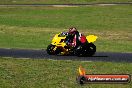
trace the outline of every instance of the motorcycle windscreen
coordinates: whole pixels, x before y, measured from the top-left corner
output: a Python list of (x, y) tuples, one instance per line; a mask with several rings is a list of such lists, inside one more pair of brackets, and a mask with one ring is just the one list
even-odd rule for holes
[(91, 43), (95, 42), (98, 37), (94, 35), (90, 35), (86, 37), (87, 41), (90, 43)]
[(64, 40), (66, 38), (64, 37), (59, 36), (59, 34), (57, 34), (53, 37), (52, 41), (52, 45), (53, 45), (65, 46), (65, 43), (61, 40)]

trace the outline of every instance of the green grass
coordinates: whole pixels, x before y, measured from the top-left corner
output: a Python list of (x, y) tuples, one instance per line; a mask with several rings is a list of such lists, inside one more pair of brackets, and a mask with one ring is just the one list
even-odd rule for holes
[[(50, 7), (1, 7), (0, 10), (0, 48), (22, 48), (39, 49), (46, 48), (49, 43), (50, 43), (53, 36), (55, 34), (62, 31), (66, 31), (70, 26), (76, 26), (80, 31), (86, 35), (93, 34), (97, 35), (99, 38), (95, 43), (97, 47), (97, 51), (110, 52), (132, 52), (132, 24), (131, 26), (132, 20), (132, 9), (131, 11), (132, 6), (128, 5), (129, 6), (109, 6), (105, 7), (103, 6), (81, 7), (76, 7), (72, 8), (70, 7), (66, 8), (62, 7), (54, 7), (56, 8)], [(86, 69), (89, 74), (93, 73), (96, 74), (132, 74), (132, 64), (123, 62), (124, 63), (106, 62), (94, 62), (72, 61), (62, 61), (32, 59), (20, 59), (20, 60), (12, 58), (9, 59), (5, 58), (0, 58), (0, 88), (60, 88), (107, 88), (105, 87), (112, 88), (131, 88), (132, 83), (128, 84), (90, 84), (82, 86), (78, 85), (75, 80), (78, 73), (77, 70), (80, 65), (81, 65)]]
[(8, 59), (4, 58), (0, 58), (0, 87), (3, 88), (107, 88), (113, 88), (117, 87), (118, 88), (132, 88), (132, 83), (126, 84), (89, 84), (82, 86), (78, 85), (76, 82), (76, 78), (78, 74), (78, 68), (81, 64), (86, 70), (86, 73), (89, 74), (132, 74), (132, 69), (131, 71), (132, 65), (132, 63), (123, 63), (99, 62), (90, 62), (72, 61), (65, 61), (57, 60), (59, 61), (53, 60), (46, 60), (40, 59), (42, 60), (36, 59), (31, 59), (27, 60), (23, 59), (14, 59), (12, 58)]
[(54, 7), (15, 7), (11, 7), (5, 8), (7, 7), (0, 8), (0, 24), (14, 26), (38, 27), (51, 28), (67, 28), (71, 26), (75, 26), (80, 29), (84, 29), (105, 30), (131, 30), (132, 26), (131, 24), (132, 22), (132, 9), (131, 11), (132, 6), (130, 5), (126, 6), (101, 6), (83, 7), (70, 7), (66, 8), (58, 7), (52, 8)]
[[(0, 47), (7, 48), (17, 48), (40, 49), (45, 49), (51, 42), (52, 38), (55, 34), (60, 32), (63, 31), (67, 31), (67, 29), (63, 29), (47, 28), (41, 28), (27, 27), (9, 26), (1, 26), (0, 29)], [(93, 34), (98, 36), (99, 37), (95, 43), (95, 44), (97, 47), (97, 51), (108, 52), (131, 52), (132, 50), (132, 43), (131, 38), (132, 34), (131, 31), (110, 31), (106, 30), (106, 31), (89, 30), (89, 32), (87, 32), (83, 30), (80, 31), (86, 35)]]
[(106, 52), (106, 51), (115, 52), (132, 52), (132, 24), (131, 26), (132, 20), (132, 13), (131, 6), (127, 5), (129, 6), (111, 6), (103, 7), (105, 6), (79, 7), (70, 7), (66, 8), (62, 7), (54, 7), (56, 8), (50, 7), (18, 7), (20, 8), (14, 7), (7, 7), (9, 8), (4, 7), (0, 8), (0, 47), (7, 48), (28, 48), (39, 49), (46, 48), (49, 43), (50, 43), (53, 36), (57, 33), (63, 31), (67, 31), (69, 27), (74, 26), (78, 28), (78, 30), (86, 35), (93, 34), (97, 35), (99, 37), (96, 43), (95, 43), (97, 47), (97, 51), (101, 51)]
[(114, 2), (131, 2), (131, 0), (1, 0), (0, 4), (74, 4), (78, 3), (76, 4), (81, 3), (103, 3), (101, 2), (105, 3), (107, 3), (111, 2), (109, 3)]

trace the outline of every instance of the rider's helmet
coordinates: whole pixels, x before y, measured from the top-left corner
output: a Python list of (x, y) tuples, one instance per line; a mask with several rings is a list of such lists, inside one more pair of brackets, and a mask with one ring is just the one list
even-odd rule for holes
[(78, 30), (74, 27), (70, 28), (69, 29), (69, 34), (75, 34), (77, 31)]

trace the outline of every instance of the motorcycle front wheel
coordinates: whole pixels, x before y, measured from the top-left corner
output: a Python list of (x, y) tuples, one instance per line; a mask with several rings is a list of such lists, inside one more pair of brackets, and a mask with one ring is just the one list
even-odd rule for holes
[(55, 46), (51, 44), (49, 45), (48, 46), (46, 50), (49, 55), (54, 55), (55, 53), (55, 51), (53, 50), (55, 47)]

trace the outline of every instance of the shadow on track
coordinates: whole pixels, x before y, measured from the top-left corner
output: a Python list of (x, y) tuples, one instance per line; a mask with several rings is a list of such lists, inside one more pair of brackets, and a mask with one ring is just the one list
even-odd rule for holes
[(48, 55), (45, 50), (33, 50), (17, 49), (0, 49), (0, 57), (12, 57), (20, 59), (21, 58), (25, 58), (40, 59), (46, 59), (61, 60), (70, 60), (85, 61), (97, 61), (112, 62), (127, 62), (132, 63), (132, 53), (119, 53), (103, 52), (98, 52), (92, 57), (85, 57), (69, 56), (60, 56), (52, 55)]
[(107, 56), (92, 56), (95, 57), (109, 57)]
[(97, 61), (112, 62), (127, 62), (131, 63), (132, 61), (132, 53), (118, 53), (104, 52), (97, 52), (94, 56), (90, 57), (84, 57), (70, 56), (61, 56), (51, 55), (51, 56), (45, 53), (47, 59), (48, 58), (58, 60), (72, 60), (75, 61), (73, 60), (82, 61)]

